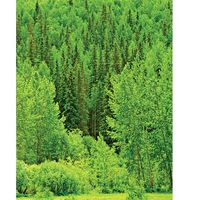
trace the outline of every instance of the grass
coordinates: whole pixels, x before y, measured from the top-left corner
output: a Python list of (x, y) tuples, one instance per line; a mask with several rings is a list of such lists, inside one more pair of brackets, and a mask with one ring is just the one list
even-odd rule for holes
[[(75, 200), (126, 200), (127, 194), (91, 194), (89, 195), (80, 195), (74, 196), (75, 198)], [(172, 200), (172, 194), (162, 194), (155, 193), (151, 194), (146, 194), (147, 200)], [(55, 197), (54, 200), (69, 200), (71, 199), (64, 196), (61, 197)], [(34, 200), (34, 198), (17, 198), (17, 200)]]
[(146, 195), (148, 200), (172, 200), (172, 194), (160, 194), (154, 193), (152, 194), (148, 194)]

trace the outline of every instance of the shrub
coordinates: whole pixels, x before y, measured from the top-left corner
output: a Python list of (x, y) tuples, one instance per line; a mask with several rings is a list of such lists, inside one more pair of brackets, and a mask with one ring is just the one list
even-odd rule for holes
[(47, 190), (37, 192), (35, 196), (33, 197), (37, 200), (53, 200), (53, 193), (51, 192), (47, 189)]
[(132, 174), (129, 178), (128, 187), (128, 200), (145, 200), (145, 196), (144, 195), (145, 191), (143, 186), (144, 185), (136, 181), (135, 177)]
[(37, 194), (35, 193), (40, 192), (40, 188), (37, 188), (36, 183), (35, 185), (35, 180), (38, 175), (38, 172), (40, 165), (32, 164), (34, 165), (30, 165), (28, 166), (29, 174), (29, 182), (28, 193), (31, 194)]
[[(100, 192), (107, 193), (120, 192), (124, 192), (126, 188), (127, 180), (127, 172), (125, 168), (121, 166), (120, 165), (120, 161), (117, 155), (115, 154), (114, 149), (110, 148), (105, 142), (101, 136), (100, 136), (96, 142), (94, 143), (90, 141), (88, 144), (90, 145), (90, 152), (91, 156), (89, 157), (87, 161), (90, 168), (91, 177), (95, 180), (96, 180), (97, 184), (96, 187), (98, 187), (99, 191)], [(87, 142), (89, 141), (88, 139)]]
[(67, 136), (66, 143), (68, 147), (67, 153), (69, 157), (68, 161), (61, 161), (57, 162), (53, 161), (46, 161), (38, 165), (26, 165), (24, 162), (21, 168), (26, 171), (24, 173), (18, 172), (21, 174), (28, 175), (23, 178), (25, 182), (24, 183), (24, 189), (21, 189), (20, 192), (26, 189), (27, 194), (35, 194), (44, 190), (48, 190), (56, 195), (78, 194), (83, 193), (87, 193), (92, 190), (98, 192), (108, 193), (119, 192), (125, 192), (127, 183), (128, 175), (126, 168), (122, 166), (122, 163), (119, 158), (114, 149), (109, 147), (105, 142), (102, 137), (99, 137), (97, 141), (93, 138), (89, 136), (81, 136), (81, 133), (79, 131), (75, 131)]
[(16, 194), (16, 198), (27, 197), (31, 197), (31, 195), (29, 194), (25, 194), (19, 193), (17, 190)]
[(89, 136), (84, 136), (83, 138), (83, 142), (85, 146), (85, 147), (87, 150), (89, 155), (91, 155), (91, 152), (93, 148), (94, 150), (96, 143), (96, 141), (93, 137)]
[(78, 130), (74, 130), (68, 133), (66, 137), (66, 153), (67, 157), (71, 159), (73, 161), (80, 160), (88, 156), (88, 152), (86, 146), (84, 144), (83, 140), (82, 133), (81, 131), (77, 129)]
[(75, 194), (88, 192), (89, 188), (90, 188), (89, 183), (89, 179), (87, 173), (84, 172), (80, 167), (72, 165), (71, 163), (62, 162), (46, 161), (38, 166), (38, 169), (34, 174), (33, 182), (35, 186), (35, 188), (40, 188), (47, 189), (57, 195)]
[(114, 167), (110, 170), (112, 170), (110, 174), (111, 178), (111, 184), (112, 182), (111, 189), (112, 187), (112, 192), (125, 192), (127, 187), (128, 179), (128, 173), (125, 167), (116, 166), (114, 169)]
[(28, 187), (29, 183), (29, 177), (27, 165), (23, 162), (25, 161), (17, 160), (16, 165), (17, 174), (16, 175), (16, 186), (18, 193), (22, 194), (26, 194), (27, 192)]

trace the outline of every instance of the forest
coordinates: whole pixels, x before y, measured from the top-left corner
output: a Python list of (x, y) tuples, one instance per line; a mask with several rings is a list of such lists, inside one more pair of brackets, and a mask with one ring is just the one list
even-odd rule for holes
[[(66, 199), (79, 199), (76, 195), (99, 194), (124, 194), (123, 200), (138, 200), (151, 199), (151, 193), (171, 195), (173, 186), (172, 168), (172, 0), (24, 0), (17, 0), (16, 15), (16, 74), (17, 84), (16, 89), (17, 95), (16, 100), (17, 134), (16, 143), (17, 147), (16, 192), (17, 199), (23, 197), (34, 199), (53, 199), (57, 196), (62, 196)], [(121, 198), (114, 197), (109, 199), (117, 200)], [(162, 200), (171, 200), (171, 197)], [(89, 196), (90, 200), (96, 199)]]

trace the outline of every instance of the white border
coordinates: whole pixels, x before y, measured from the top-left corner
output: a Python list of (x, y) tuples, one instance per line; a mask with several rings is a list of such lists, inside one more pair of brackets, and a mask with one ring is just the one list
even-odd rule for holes
[(5, 200), (12, 200), (16, 199), (16, 188), (15, 184), (16, 170), (15, 171), (16, 166), (15, 162), (16, 156), (16, 142), (16, 125), (15, 120), (16, 116), (15, 111), (16, 106), (15, 99), (16, 99), (15, 84), (16, 75), (15, 70), (15, 56), (16, 58), (15, 49), (15, 24), (16, 2), (13, 0), (6, 0), (4, 1), (0, 1), (0, 90), (1, 94), (0, 99), (0, 199)]
[(173, 150), (174, 182), (174, 200), (195, 200), (200, 199), (199, 190), (200, 192), (200, 0), (174, 0), (173, 31), (174, 36), (173, 47), (174, 45), (173, 52), (174, 57), (173, 62), (174, 66), (173, 97), (173, 103), (174, 107), (173, 112), (173, 117), (174, 121), (173, 126), (173, 144), (174, 152)]

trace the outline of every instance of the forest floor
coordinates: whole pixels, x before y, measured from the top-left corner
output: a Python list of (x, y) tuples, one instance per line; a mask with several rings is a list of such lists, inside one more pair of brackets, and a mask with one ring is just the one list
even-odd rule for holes
[[(91, 194), (89, 195), (81, 195), (73, 196), (77, 199), (75, 200), (126, 200), (127, 194)], [(162, 194), (155, 193), (151, 194), (146, 194), (147, 200), (172, 200), (172, 194)], [(67, 200), (69, 199), (64, 196), (60, 197), (55, 197), (54, 200)], [(34, 198), (27, 198), (23, 197), (25, 198), (17, 198), (17, 200), (34, 200)]]

